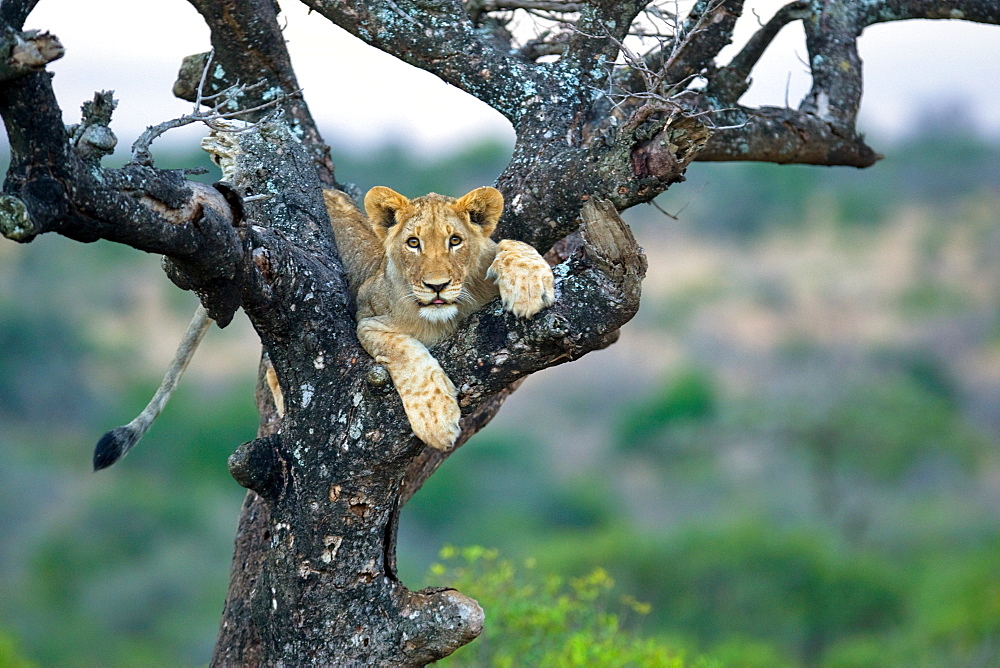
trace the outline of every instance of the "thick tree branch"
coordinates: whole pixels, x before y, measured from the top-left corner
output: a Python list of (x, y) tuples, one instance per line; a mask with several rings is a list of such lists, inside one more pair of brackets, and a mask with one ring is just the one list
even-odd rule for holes
[(619, 52), (619, 46), (629, 32), (633, 21), (649, 0), (618, 2), (604, 0), (585, 3), (580, 10), (580, 14), (558, 66), (565, 72), (576, 74), (582, 86), (600, 87), (607, 78)]
[(582, 2), (574, 2), (559, 0), (468, 0), (465, 5), (470, 18), (477, 22), (482, 14), (491, 12), (515, 10), (519, 9), (555, 13), (574, 13), (582, 11), (588, 3)]
[(704, 73), (710, 74), (714, 69), (714, 59), (719, 52), (731, 42), (736, 21), (743, 11), (743, 0), (698, 0), (688, 17), (680, 34), (675, 40), (677, 45), (664, 66), (663, 80), (676, 84), (689, 81), (691, 77)]
[(9, 27), (17, 30), (21, 30), (27, 17), (40, 0), (0, 0), (0, 20)]
[(859, 19), (864, 26), (883, 22), (912, 19), (945, 19), (964, 20), (987, 24), (1000, 24), (1000, 5), (993, 0), (878, 0), (862, 4)]
[[(11, 161), (0, 206), (0, 234), (25, 243), (41, 233), (55, 232), (80, 241), (105, 239), (174, 258), (186, 267), (181, 280), (204, 296), (208, 286), (218, 287), (220, 282), (238, 282), (238, 264), (243, 252), (237, 231), (233, 228), (230, 208), (221, 194), (206, 185), (185, 180), (181, 173), (136, 166), (110, 171), (97, 166), (101, 156), (114, 147), (114, 138), (107, 126), (113, 104), (109, 94), (99, 95), (85, 106), (85, 121), (68, 138), (51, 85), (51, 76), (43, 72), (0, 84), (0, 108), (10, 139)], [(230, 289), (230, 299), (205, 303), (214, 318), (225, 325), (237, 307)]]
[(804, 23), (806, 42), (812, 75), (812, 87), (800, 105), (800, 111), (817, 116), (833, 125), (845, 134), (853, 134), (862, 94), (862, 78), (861, 61), (857, 46), (857, 39), (861, 31), (854, 9), (854, 3), (846, 3), (836, 0), (829, 2), (814, 0), (812, 17)]
[[(364, 41), (409, 63), (433, 73), (445, 81), (469, 93), (490, 105), (509, 119), (517, 127), (532, 105), (535, 98), (547, 95), (557, 82), (542, 69), (518, 59), (503, 51), (476, 29), (458, 0), (440, 0), (430, 3), (411, 0), (378, 0), (371, 2), (328, 0), (302, 0), (305, 4)], [(386, 93), (387, 102), (403, 105), (406, 101), (394, 100), (389, 89)]]
[(578, 228), (580, 207), (590, 195), (611, 200), (620, 211), (651, 199), (682, 178), (684, 171), (709, 137), (703, 119), (655, 105), (644, 105), (632, 109), (624, 122), (611, 126), (605, 121), (574, 127), (571, 123), (565, 134), (552, 137), (521, 136), (510, 164), (497, 182), (508, 203), (497, 235), (525, 240), (544, 251)]
[(224, 111), (245, 111), (244, 120), (255, 121), (265, 116), (275, 104), (284, 111), (316, 162), (319, 179), (328, 186), (335, 186), (334, 166), (300, 90), (277, 17), (279, 9), (275, 0), (188, 0), (202, 16), (211, 31), (213, 54), (207, 77), (203, 77), (208, 58), (208, 53), (191, 56), (184, 63), (174, 87), (174, 94), (193, 103), (203, 79), (205, 95), (217, 94), (229, 89), (238, 90)]
[(710, 80), (705, 93), (719, 102), (720, 107), (734, 106), (750, 86), (750, 73), (768, 47), (783, 27), (792, 21), (804, 19), (812, 15), (809, 3), (805, 0), (800, 0), (784, 6), (762, 27), (751, 37), (743, 48), (730, 62), (727, 66), (720, 69)]
[(838, 165), (864, 168), (874, 164), (883, 157), (867, 145), (862, 136), (852, 133), (843, 133), (837, 126), (814, 115), (786, 108), (764, 107), (755, 109), (740, 109), (720, 115), (720, 120), (741, 124), (727, 129), (716, 130), (700, 152), (694, 158), (699, 161), (753, 161), (786, 164)]
[(737, 107), (719, 114), (720, 123), (738, 126), (716, 131), (696, 160), (753, 160), (773, 162), (868, 167), (881, 158), (856, 132), (855, 124), (862, 97), (862, 69), (856, 41), (866, 26), (881, 22), (912, 19), (960, 19), (991, 24), (1000, 23), (1000, 6), (991, 1), (945, 2), (929, 0), (888, 0), (864, 4), (834, 0), (821, 2), (794, 2), (780, 9), (770, 21), (757, 32), (733, 60), (709, 79), (703, 102), (706, 107), (733, 107), (749, 85), (749, 74), (766, 47), (782, 27), (792, 20), (804, 20), (813, 83), (798, 111), (771, 107), (756, 109)]

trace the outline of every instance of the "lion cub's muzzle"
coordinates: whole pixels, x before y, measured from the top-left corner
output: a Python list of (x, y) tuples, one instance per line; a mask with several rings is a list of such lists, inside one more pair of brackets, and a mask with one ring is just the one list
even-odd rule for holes
[(446, 289), (451, 282), (452, 281), (447, 281), (440, 283), (433, 283), (426, 281), (423, 282), (424, 287), (433, 292), (435, 294), (428, 303), (431, 305), (444, 304), (448, 303), (444, 296)]
[(457, 308), (456, 303), (460, 298), (462, 291), (461, 284), (450, 280), (437, 281), (432, 279), (413, 286), (413, 294), (418, 304), (421, 317), (431, 321), (445, 321), (457, 316)]

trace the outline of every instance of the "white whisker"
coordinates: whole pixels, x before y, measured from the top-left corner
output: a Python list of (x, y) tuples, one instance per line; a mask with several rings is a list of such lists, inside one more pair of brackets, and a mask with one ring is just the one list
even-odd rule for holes
[(464, 285), (455, 300), (458, 303), (473, 305), (476, 304), (476, 301), (472, 294), (468, 290)]

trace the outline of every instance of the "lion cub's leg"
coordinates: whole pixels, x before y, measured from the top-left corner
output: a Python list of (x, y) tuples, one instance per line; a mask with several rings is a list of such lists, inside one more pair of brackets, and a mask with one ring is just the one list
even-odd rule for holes
[(543, 308), (551, 306), (554, 301), (554, 281), (552, 271), (548, 264), (535, 248), (525, 243), (511, 240), (503, 240), (498, 243), (496, 256), (487, 273), (487, 277), (494, 280), (497, 284), (503, 305), (506, 310), (520, 317), (530, 318)]
[(280, 386), (272, 363), (268, 360), (266, 367), (265, 378), (272, 395), (278, 417), (283, 417), (285, 410), (283, 392)]
[(393, 328), (390, 323), (379, 317), (363, 318), (358, 324), (357, 332), (362, 345), (378, 363), (385, 365), (401, 398), (412, 429), (416, 436), (428, 446), (441, 450), (448, 450), (453, 446), (460, 432), (459, 421), (461, 416), (454, 386), (437, 361), (420, 341)]

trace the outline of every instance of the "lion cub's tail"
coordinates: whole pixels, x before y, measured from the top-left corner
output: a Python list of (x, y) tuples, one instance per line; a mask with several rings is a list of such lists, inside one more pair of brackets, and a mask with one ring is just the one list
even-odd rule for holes
[(110, 466), (126, 455), (148, 430), (166, 404), (176, 387), (194, 352), (213, 321), (203, 306), (199, 305), (176, 352), (175, 357), (158, 389), (144, 410), (134, 419), (126, 425), (117, 427), (104, 434), (96, 445), (93, 457), (94, 471), (100, 470)]

